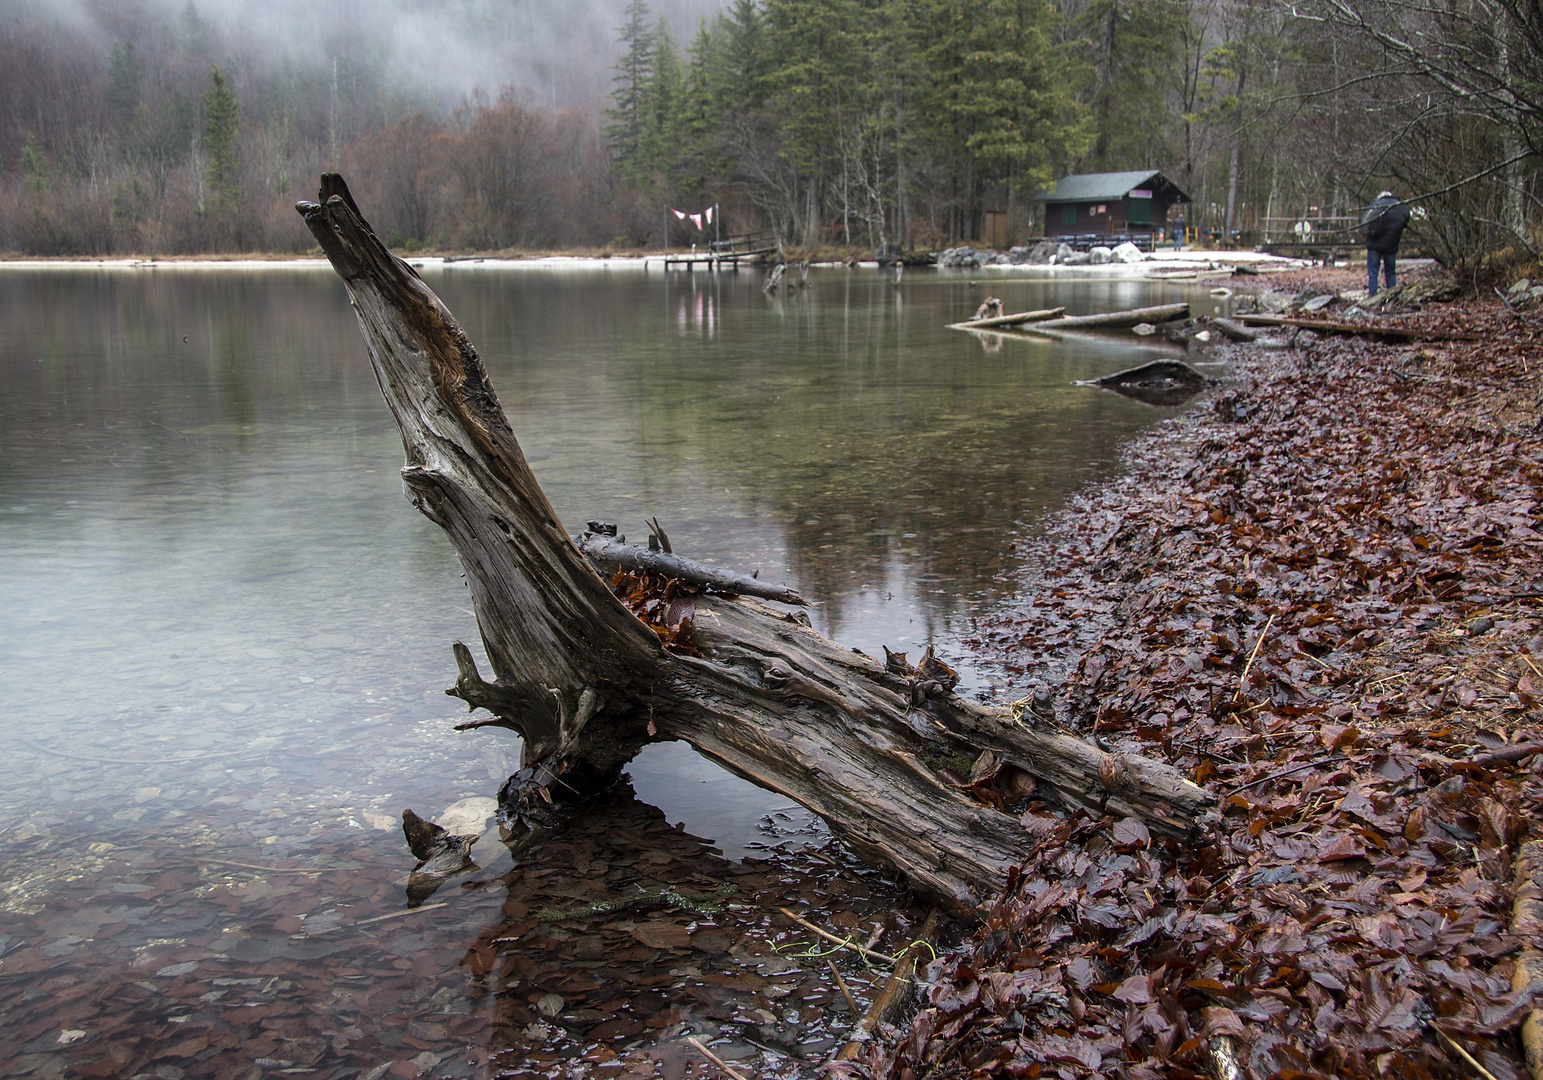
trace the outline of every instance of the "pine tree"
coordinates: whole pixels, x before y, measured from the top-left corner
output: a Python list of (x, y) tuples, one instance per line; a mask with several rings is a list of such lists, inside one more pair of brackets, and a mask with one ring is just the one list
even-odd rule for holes
[(137, 53), (132, 40), (124, 39), (113, 44), (110, 51), (108, 72), (109, 78), (109, 104), (120, 131), (126, 129), (132, 117), (140, 95), (141, 70)]
[(628, 21), (619, 29), (618, 38), (627, 48), (616, 67), (615, 87), (612, 93), (613, 107), (605, 112), (609, 122), (604, 135), (615, 154), (618, 170), (624, 175), (637, 175), (640, 147), (645, 138), (647, 107), (645, 101), (652, 78), (656, 50), (647, 0), (631, 0), (625, 12)]
[(839, 169), (839, 150), (854, 113), (866, 59), (861, 50), (862, 7), (857, 0), (768, 0), (765, 13), (769, 42), (769, 61), (765, 78), (769, 105), (780, 118), (780, 156), (798, 174), (795, 213), (802, 220), (799, 229), (804, 244), (819, 243), (826, 181)]
[(679, 102), (668, 137), (675, 150), (674, 180), (685, 196), (695, 199), (704, 196), (711, 178), (725, 168), (719, 148), (718, 131), (724, 111), (729, 82), (729, 74), (724, 53), (722, 19), (714, 29), (704, 19), (688, 51), (688, 63)]
[(26, 136), (24, 146), (20, 156), (19, 165), (23, 174), (27, 179), (27, 187), (35, 196), (41, 196), (47, 186), (49, 170), (49, 162), (43, 151), (35, 133), (29, 131)]
[(639, 174), (657, 176), (670, 174), (678, 156), (678, 147), (674, 138), (678, 128), (678, 117), (684, 93), (684, 74), (676, 43), (662, 19), (653, 30), (654, 53), (650, 76), (643, 95), (642, 126), (635, 168)]
[(1172, 117), (1163, 96), (1164, 73), (1181, 65), (1178, 46), (1179, 18), (1175, 6), (1165, 0), (1090, 0), (1076, 25), (1084, 42), (1083, 71), (1092, 84), (1082, 98), (1091, 106), (1094, 132), (1093, 169), (1117, 170), (1161, 164), (1165, 135), (1172, 130)]
[(178, 19), (181, 44), (184, 51), (195, 56), (205, 53), (208, 48), (208, 32), (207, 25), (201, 17), (193, 0), (188, 0)]
[(241, 203), (241, 162), (238, 141), (239, 116), (236, 96), (218, 65), (211, 65), (211, 86), (203, 93), (204, 117), (204, 147), (207, 158), (206, 179), (221, 210), (232, 213)]
[(757, 108), (763, 103), (765, 90), (764, 82), (767, 66), (767, 44), (764, 15), (755, 0), (736, 0), (725, 18), (724, 62), (728, 79), (726, 107), (737, 110)]
[(1045, 0), (932, 0), (933, 43), (927, 54), (930, 85), (923, 104), (931, 139), (947, 163), (947, 175), (936, 179), (949, 189), (955, 215), (951, 232), (963, 238), (973, 237), (979, 222), (981, 198), (992, 185), (1007, 183), (1019, 190), (1036, 191), (1050, 181), (1053, 165), (1085, 150), (1088, 136), (1084, 109), (1073, 99), (1065, 55), (1050, 42), (1051, 13)]

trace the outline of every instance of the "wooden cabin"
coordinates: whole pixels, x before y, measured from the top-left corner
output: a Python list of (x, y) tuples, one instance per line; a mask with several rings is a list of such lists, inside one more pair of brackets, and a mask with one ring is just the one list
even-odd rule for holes
[(1190, 203), (1190, 197), (1169, 181), (1157, 169), (1124, 172), (1074, 175), (1061, 178), (1053, 191), (1036, 197), (1035, 201), (1045, 205), (1045, 238), (1069, 242), (1134, 240), (1139, 243), (1150, 239), (1154, 231), (1164, 229), (1170, 219), (1179, 216), (1182, 205)]

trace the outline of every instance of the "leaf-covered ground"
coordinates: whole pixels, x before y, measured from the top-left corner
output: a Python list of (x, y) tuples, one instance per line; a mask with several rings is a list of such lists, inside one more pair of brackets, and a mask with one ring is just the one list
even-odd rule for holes
[(1543, 339), (1543, 315), (1509, 313), (1497, 305), (1431, 307), (1400, 322), (1486, 335), (1486, 343), (1386, 346), (1349, 338), (1301, 339), (1296, 350), (1230, 349), (1230, 376), (1206, 405), (1165, 426), (1133, 450), (1127, 477), (1092, 492), (1031, 550), (1041, 571), (1020, 605), (979, 622), (977, 646), (1027, 689), (1036, 679), (1056, 690), (1057, 718), (1108, 749), (1162, 756), (1216, 792), (1221, 811), (1207, 839), (1189, 846), (1151, 837), (1138, 822), (1066, 816), (1031, 804), (1022, 821), (1039, 842), (967, 950), (933, 965), (933, 986), (911, 1024), (851, 1072), (907, 1078), (978, 1075), (1172, 1077), (1209, 1074), (1204, 1051), (1216, 1036), (1231, 1036), (1246, 1077), (1473, 1077), (1442, 1036), (1451, 1036), (1501, 1080), (1525, 1076), (1514, 1029), (1531, 996), (1511, 992), (1512, 966), (1523, 945), (1507, 929), (1516, 841), (1539, 822), (1543, 681), (1543, 349), (1514, 342)]

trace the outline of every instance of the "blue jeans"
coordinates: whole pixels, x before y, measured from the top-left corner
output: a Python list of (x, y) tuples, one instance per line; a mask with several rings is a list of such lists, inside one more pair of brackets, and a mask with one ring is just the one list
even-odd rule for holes
[(1176, 230), (1172, 230), (1173, 248), (1174, 251), (1181, 251), (1184, 237), (1183, 231)]
[(1396, 287), (1396, 253), (1385, 253), (1369, 248), (1367, 261), (1369, 286), (1369, 296), (1375, 296), (1378, 291), (1378, 282), (1379, 266), (1382, 268), (1385, 280), (1385, 286), (1390, 289)]

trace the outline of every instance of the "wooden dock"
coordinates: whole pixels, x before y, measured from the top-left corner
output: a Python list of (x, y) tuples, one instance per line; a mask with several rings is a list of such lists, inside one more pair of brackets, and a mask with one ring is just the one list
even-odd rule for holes
[(676, 269), (693, 271), (699, 263), (711, 271), (726, 269), (738, 270), (740, 260), (778, 252), (779, 246), (771, 231), (734, 236), (708, 242), (703, 249), (689, 252), (667, 253), (664, 257), (665, 270)]

